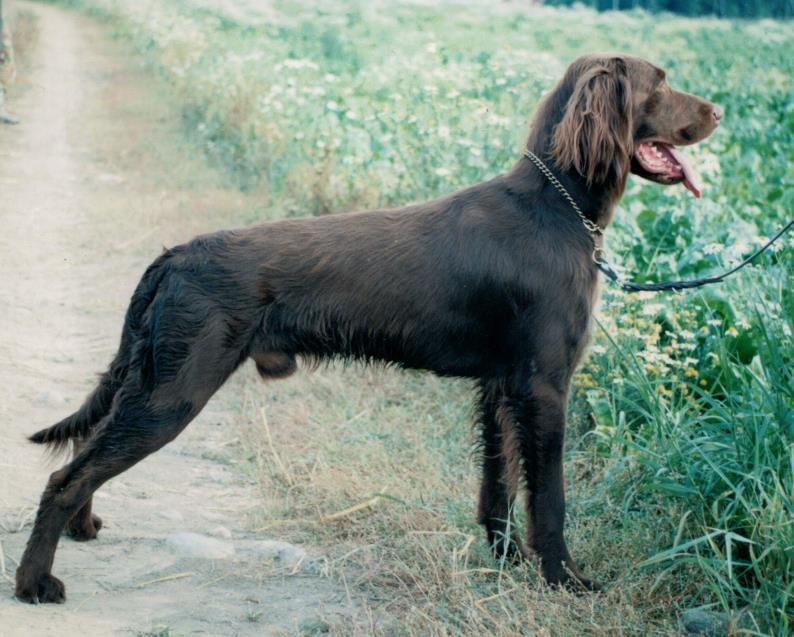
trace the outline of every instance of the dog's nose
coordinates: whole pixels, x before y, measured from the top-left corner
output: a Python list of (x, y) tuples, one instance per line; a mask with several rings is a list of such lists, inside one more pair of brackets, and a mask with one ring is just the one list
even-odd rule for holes
[(712, 115), (715, 121), (715, 122), (719, 123), (721, 120), (724, 114), (724, 110), (722, 107), (718, 106), (715, 105), (713, 111), (712, 110)]

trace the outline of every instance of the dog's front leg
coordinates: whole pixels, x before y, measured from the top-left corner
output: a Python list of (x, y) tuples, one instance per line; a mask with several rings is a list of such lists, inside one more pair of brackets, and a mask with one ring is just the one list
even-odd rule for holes
[(528, 490), (527, 503), (529, 522), (528, 543), (538, 554), (545, 580), (553, 586), (566, 586), (574, 590), (595, 590), (599, 587), (592, 581), (580, 574), (568, 551), (563, 534), (565, 511), (565, 500), (563, 478), (563, 456), (567, 395), (567, 387), (562, 389), (542, 376), (536, 375), (529, 384), (529, 394), (521, 403), (519, 422), (521, 449)]
[(499, 382), (485, 381), (481, 385), (480, 408), (480, 420), (482, 440), (482, 479), (480, 492), (478, 520), (485, 528), (489, 544), (497, 560), (518, 563), (523, 559), (523, 550), (516, 529), (513, 513), (520, 473), (520, 455), (517, 443), (515, 421), (505, 399)]

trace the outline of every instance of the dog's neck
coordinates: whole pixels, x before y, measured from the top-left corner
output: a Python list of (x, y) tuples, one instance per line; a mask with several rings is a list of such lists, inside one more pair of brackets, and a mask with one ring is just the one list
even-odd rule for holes
[[(530, 134), (525, 147), (542, 160), (562, 184), (588, 218), (605, 229), (611, 222), (615, 206), (625, 187), (625, 183), (615, 184), (588, 184), (584, 176), (572, 170), (564, 171), (556, 166), (551, 154), (553, 131), (560, 121), (571, 93), (572, 83), (563, 81), (542, 100), (530, 127)], [(554, 195), (564, 201), (563, 197), (529, 159), (523, 156), (505, 175), (511, 189), (515, 192), (531, 195), (541, 193), (547, 188), (554, 191)]]
[[(619, 197), (613, 190), (602, 185), (588, 185), (584, 177), (573, 171), (563, 171), (558, 168), (550, 157), (551, 135), (542, 130), (534, 129), (525, 147), (542, 160), (550, 171), (554, 174), (588, 218), (603, 228), (607, 227), (612, 219), (616, 202)], [(528, 158), (523, 157), (506, 173), (505, 177), (514, 192), (534, 194), (548, 189), (568, 207), (562, 195), (558, 193), (550, 182)], [(575, 214), (574, 210), (570, 209), (571, 214)]]

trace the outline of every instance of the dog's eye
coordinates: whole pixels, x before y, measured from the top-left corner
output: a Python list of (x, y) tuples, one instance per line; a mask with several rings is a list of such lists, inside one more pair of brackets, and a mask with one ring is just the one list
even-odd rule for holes
[(649, 114), (654, 112), (657, 108), (660, 102), (661, 98), (661, 94), (657, 91), (650, 95), (645, 102), (643, 106), (644, 111)]

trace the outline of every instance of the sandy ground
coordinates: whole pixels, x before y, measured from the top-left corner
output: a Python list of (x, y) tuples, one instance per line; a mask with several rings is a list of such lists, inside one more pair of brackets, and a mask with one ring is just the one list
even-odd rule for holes
[[(114, 352), (126, 303), (145, 265), (166, 245), (224, 224), (252, 203), (205, 165), (194, 148), (182, 140), (177, 114), (161, 87), (143, 73), (129, 53), (89, 19), (47, 5), (26, 5), (38, 15), (40, 38), (20, 87), (11, 94), (10, 105), (23, 119), (22, 125), (0, 127), (0, 414), (3, 424), (0, 433), (0, 637), (50, 635), (251, 635), (294, 634), (319, 617), (341, 626), (354, 607), (343, 586), (321, 575), (321, 555), (310, 546), (302, 560), (274, 559), (273, 547), (251, 530), (251, 512), (260, 508), (256, 482), (239, 449), (240, 380), (230, 382), (179, 440), (104, 486), (95, 497), (94, 511), (105, 520), (98, 539), (84, 544), (62, 538), (52, 571), (66, 583), (66, 604), (31, 606), (13, 599), (13, 575), (29, 533), (38, 498), (49, 474), (57, 465), (24, 437), (74, 411)], [(205, 535), (212, 540), (186, 539), (175, 534), (189, 532)], [(302, 554), (287, 546), (288, 557)]]

